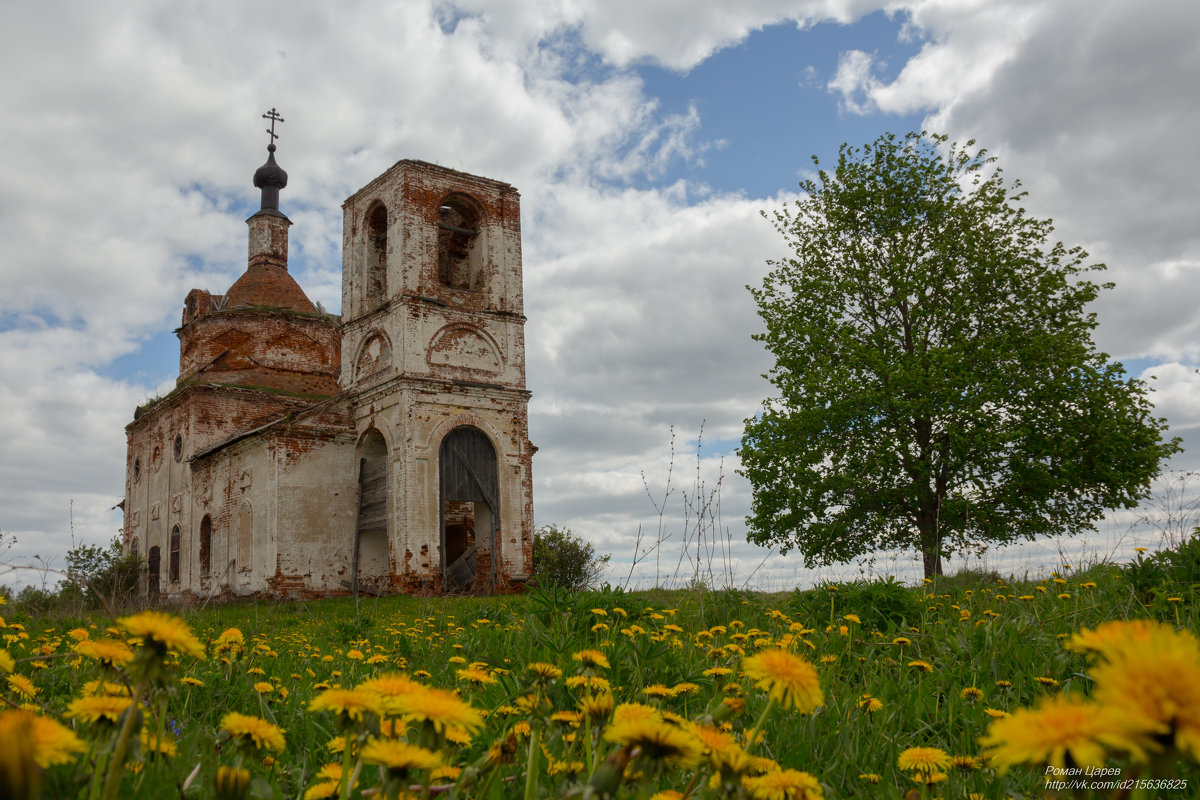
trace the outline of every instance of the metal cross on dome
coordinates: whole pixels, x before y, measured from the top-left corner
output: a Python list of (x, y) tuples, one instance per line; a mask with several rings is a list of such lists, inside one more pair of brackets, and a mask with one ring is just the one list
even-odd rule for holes
[(269, 112), (262, 115), (263, 119), (271, 119), (271, 128), (267, 130), (271, 138), (272, 145), (278, 136), (274, 131), (275, 123), (278, 122), (282, 123), (286, 121), (278, 113), (274, 107), (269, 110)]

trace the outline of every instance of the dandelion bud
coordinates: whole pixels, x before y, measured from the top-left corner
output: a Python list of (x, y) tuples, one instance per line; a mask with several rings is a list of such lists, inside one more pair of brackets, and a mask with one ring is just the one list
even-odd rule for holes
[(220, 766), (217, 771), (216, 778), (216, 790), (218, 800), (243, 800), (248, 790), (251, 776), (249, 770), (234, 767)]

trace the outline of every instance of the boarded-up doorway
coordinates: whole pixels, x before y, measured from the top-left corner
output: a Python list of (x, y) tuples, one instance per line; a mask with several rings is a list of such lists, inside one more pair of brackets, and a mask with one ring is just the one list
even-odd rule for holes
[(451, 431), (442, 441), (439, 452), (441, 554), (443, 589), (448, 592), (485, 591), (494, 593), (496, 585), (495, 556), (499, 525), (498, 474), (495, 450), (485, 434), (474, 427), (462, 426)]
[(160, 593), (160, 581), (161, 555), (159, 546), (154, 546), (150, 548), (148, 558), (148, 598), (150, 603), (154, 604), (158, 602)]
[(359, 503), (352, 576), (352, 583), (355, 591), (361, 590), (379, 594), (390, 588), (388, 521), (388, 458), (386, 442), (378, 430), (372, 429), (362, 439), (359, 446)]

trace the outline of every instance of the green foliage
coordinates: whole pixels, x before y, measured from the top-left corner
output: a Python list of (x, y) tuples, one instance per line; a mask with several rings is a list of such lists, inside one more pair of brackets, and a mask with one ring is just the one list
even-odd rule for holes
[(1125, 578), (1143, 601), (1152, 605), (1165, 603), (1167, 597), (1194, 597), (1200, 593), (1200, 528), (1193, 535), (1174, 548), (1161, 550), (1151, 554), (1139, 553), (1136, 559), (1122, 569)]
[(1052, 223), (1025, 214), (1019, 183), (1007, 184), (984, 151), (948, 144), (945, 137), (912, 133), (901, 139), (889, 134), (861, 148), (842, 145), (836, 168), (800, 185), (806, 196), (773, 217), (794, 255), (776, 262), (761, 288), (750, 287), (766, 329), (756, 336), (776, 359), (769, 377), (780, 393), (746, 424), (739, 455), (754, 492), (749, 537), (754, 542), (801, 550), (809, 566), (840, 563), (880, 548), (916, 548), (923, 554), (926, 577), (941, 573), (942, 559), (952, 553), (1046, 535), (1086, 531), (1110, 508), (1136, 506), (1164, 459), (1179, 449), (1178, 440), (1164, 440), (1165, 421), (1154, 417), (1144, 386), (1096, 348), (1090, 336), (1097, 319), (1086, 309), (1104, 287), (1085, 277), (1104, 265), (1085, 265), (1086, 252), (1051, 241)]
[(142, 564), (136, 555), (124, 553), (120, 541), (114, 538), (107, 548), (82, 544), (67, 551), (67, 579), (59, 583), (60, 593), (67, 597), (77, 592), (89, 607), (100, 607), (105, 601), (119, 607), (128, 605), (137, 597)]
[(861, 580), (840, 584), (827, 584), (811, 590), (796, 590), (788, 604), (791, 615), (814, 626), (828, 624), (837, 625), (846, 614), (853, 614), (860, 618), (863, 629), (886, 631), (899, 629), (914, 624), (920, 620), (925, 607), (918, 590), (905, 586), (890, 576), (867, 581)]
[(15, 605), (27, 613), (34, 614), (51, 612), (72, 613), (88, 609), (100, 609), (106, 604), (113, 610), (124, 609), (136, 604), (143, 565), (137, 556), (124, 553), (119, 541), (115, 537), (108, 547), (83, 544), (71, 548), (66, 555), (67, 567), (65, 576), (53, 590), (27, 585), (20, 590), (14, 599)]
[(534, 581), (541, 587), (553, 586), (573, 591), (581, 591), (597, 584), (610, 559), (611, 555), (597, 556), (591, 544), (583, 541), (569, 530), (552, 524), (541, 527), (535, 531), (533, 557)]

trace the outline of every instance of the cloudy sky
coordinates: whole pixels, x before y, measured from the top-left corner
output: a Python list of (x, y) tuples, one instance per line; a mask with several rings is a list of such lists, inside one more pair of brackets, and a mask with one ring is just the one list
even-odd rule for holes
[[(291, 269), (310, 296), (335, 312), (340, 306), (341, 200), (399, 159), (416, 158), (507, 181), (522, 193), (531, 439), (541, 448), (534, 465), (536, 522), (567, 524), (628, 571), (640, 525), (643, 549), (662, 534), (663, 551), (642, 557), (635, 573), (646, 581), (693, 574), (679, 544), (719, 531), (733, 546), (700, 559), (722, 584), (726, 568), (773, 589), (812, 579), (793, 557), (773, 557), (743, 540), (749, 488), (735, 473), (740, 428), (769, 392), (765, 352), (749, 338), (760, 327), (745, 284), (759, 282), (782, 242), (758, 212), (786, 203), (817, 157), (831, 163), (840, 144), (923, 128), (981, 142), (1031, 192), (1026, 207), (1055, 220), (1060, 239), (1087, 247), (1117, 286), (1097, 303), (1099, 347), (1155, 386), (1155, 403), (1188, 448), (1173, 464), (1186, 469), (1200, 462), (1200, 207), (1195, 142), (1200, 118), (1200, 5), (1177, 2), (966, 0), (547, 0), (206, 2), (45, 0), (0, 8), (0, 411), (0, 531), (18, 541), (0, 561), (60, 565), (71, 540), (104, 543), (120, 529), (126, 425), (137, 403), (174, 386), (182, 299), (194, 286), (222, 293), (245, 267), (246, 218), (258, 202), (250, 177), (265, 155), (264, 111), (276, 106), (285, 118), (277, 156), (291, 178), (280, 205), (293, 221)], [(1028, 567), (1059, 546), (1052, 542), (1008, 557)], [(1103, 551), (1125, 522), (1113, 522), (1090, 545)], [(890, 555), (875, 566), (910, 570), (908, 557)], [(721, 474), (719, 519), (709, 502)], [(665, 503), (673, 429), (675, 459)]]

